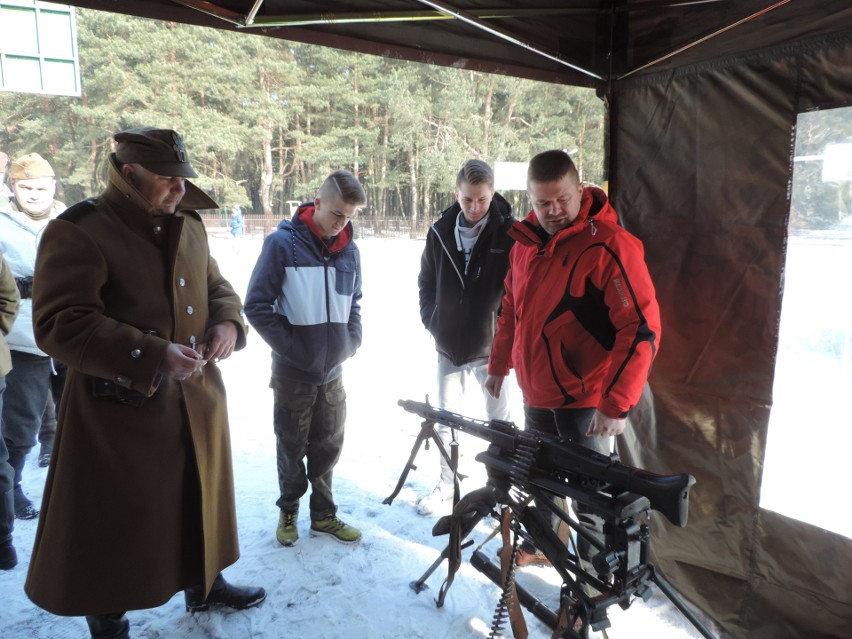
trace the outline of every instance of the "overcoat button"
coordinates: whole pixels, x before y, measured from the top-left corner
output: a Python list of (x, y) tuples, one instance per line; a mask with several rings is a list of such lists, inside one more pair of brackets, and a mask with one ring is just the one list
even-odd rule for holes
[(193, 315), (194, 310), (192, 306), (187, 306), (186, 309), (186, 313), (191, 315), (192, 313)]
[(157, 235), (161, 233), (162, 231), (162, 227), (160, 226), (154, 226), (152, 230), (155, 235)]
[(186, 284), (186, 280), (182, 277), (178, 279), (178, 282), (181, 287), (184, 287)]
[(122, 376), (116, 376), (114, 379), (115, 383), (119, 384), (120, 385), (124, 385), (128, 384), (129, 381), (127, 377)]
[(133, 349), (130, 354), (132, 358), (138, 358), (141, 356), (142, 352), (140, 349)]
[(193, 335), (189, 337), (189, 343), (192, 345), (196, 344), (197, 338)]

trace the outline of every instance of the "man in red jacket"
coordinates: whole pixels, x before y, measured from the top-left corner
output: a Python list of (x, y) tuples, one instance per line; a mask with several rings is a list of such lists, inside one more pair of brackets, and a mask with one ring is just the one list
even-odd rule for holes
[(526, 429), (544, 431), (608, 455), (611, 450), (610, 437), (624, 432), (626, 415), (639, 399), (658, 348), (661, 328), (659, 310), (640, 241), (618, 225), (617, 215), (601, 188), (582, 185), (572, 159), (560, 150), (539, 153), (529, 162), (528, 191), (533, 209), (525, 219), (514, 224), (508, 234), (516, 240), (510, 254), (510, 268), (505, 283), (505, 294), (489, 361), (486, 390), (498, 397), (505, 377), (513, 366), (523, 395)]

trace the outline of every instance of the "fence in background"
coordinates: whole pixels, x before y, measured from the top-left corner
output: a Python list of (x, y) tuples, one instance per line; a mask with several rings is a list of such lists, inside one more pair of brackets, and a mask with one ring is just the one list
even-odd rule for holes
[[(356, 238), (377, 237), (395, 238), (400, 237), (410, 238), (425, 237), (429, 227), (435, 221), (431, 218), (418, 220), (416, 224), (412, 226), (410, 218), (400, 217), (379, 217), (364, 215), (359, 215), (353, 221)], [(279, 216), (247, 213), (243, 215), (245, 234), (254, 237), (265, 237), (276, 229), (281, 220)], [(229, 232), (229, 209), (221, 209), (216, 211), (204, 211), (200, 213), (209, 235), (213, 237), (226, 237)]]

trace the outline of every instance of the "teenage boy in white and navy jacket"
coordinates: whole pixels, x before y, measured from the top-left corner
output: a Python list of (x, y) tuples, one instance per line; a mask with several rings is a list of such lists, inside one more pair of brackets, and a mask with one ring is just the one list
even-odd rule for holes
[(297, 522), (299, 501), (311, 484), (310, 508), (311, 534), (326, 534), (345, 544), (359, 541), (361, 532), (338, 519), (332, 492), (332, 474), (342, 449), (346, 409), (341, 366), (360, 346), (362, 334), (360, 314), (361, 282), (360, 258), (350, 218), (366, 203), (365, 192), (355, 176), (343, 170), (331, 174), (323, 183), (314, 202), (301, 205), (291, 220), (282, 222), (276, 231), (267, 237), (251, 277), (245, 302), (247, 319), (272, 349), (272, 376), (270, 385), (274, 393), (274, 426), (277, 443), (277, 464), (280, 494), (277, 504), (281, 512), (276, 537), (283, 546), (293, 546), (298, 540)]
[[(468, 160), (458, 174), (455, 194), (457, 200), (429, 230), (421, 261), (421, 268), (418, 279), (421, 320), (434, 338), (438, 357), (438, 406), (454, 412), (461, 412), (460, 403), (467, 384), (474, 383), (483, 391), (486, 417), (490, 419), (509, 420), (508, 394), (495, 398), (484, 391), (488, 359), (504, 292), (504, 281), (509, 265), (509, 251), (514, 241), (506, 234), (514, 222), (510, 204), (494, 190), (494, 174), (488, 164), (480, 160)], [(433, 492), (418, 504), (418, 513), (425, 515), (447, 511), (453, 494), (453, 473), (448, 463), (440, 456), (441, 478)], [(437, 431), (446, 445), (452, 436), (448, 427), (438, 425)]]

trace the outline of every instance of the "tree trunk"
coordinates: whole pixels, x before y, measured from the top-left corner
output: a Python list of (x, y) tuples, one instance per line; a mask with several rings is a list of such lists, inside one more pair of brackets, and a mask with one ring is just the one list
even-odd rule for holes
[(494, 78), (489, 76), (483, 108), (483, 140), (481, 150), (483, 159), (487, 160), (489, 157), (489, 139), (492, 111), (492, 103), (494, 91)]
[(266, 135), (264, 136), (261, 163), (261, 170), (259, 196), (263, 217), (272, 217), (271, 193), (273, 178), (272, 147), (271, 141), (272, 127), (271, 122), (265, 122), (264, 127)]
[(387, 216), (389, 212), (389, 200), (387, 179), (389, 146), (389, 125), (390, 123), (389, 112), (386, 106), (383, 109), (382, 136), (382, 143), (380, 173), (380, 182), (383, 194), (382, 203), (382, 216)]
[(354, 88), (354, 130), (353, 151), (354, 155), (353, 168), (353, 174), (360, 179), (360, 166), (359, 159), (360, 155), (359, 142), (359, 128), (360, 124), (359, 119), (359, 105), (358, 101), (359, 89), (359, 70), (356, 56), (354, 67), (353, 90)]
[[(311, 104), (308, 100), (305, 105), (305, 138), (306, 142), (310, 143), (311, 134), (312, 118)], [(302, 163), (302, 183), (306, 184), (311, 177), (309, 167), (306, 163)]]
[(296, 133), (295, 138), (295, 144), (292, 173), (296, 172), (299, 179), (304, 183), (305, 173), (304, 164), (302, 160), (302, 146), (301, 137), (298, 133), (301, 126), (301, 118), (298, 112), (295, 115), (295, 119), (294, 132)]
[[(516, 98), (514, 94), (511, 97), (509, 102), (504, 109), (506, 114), (505, 123), (502, 129), (503, 135), (500, 136), (496, 152), (494, 156), (495, 161), (508, 159), (504, 157), (506, 144), (506, 136), (511, 128), (511, 123), (516, 105)], [(511, 160), (512, 158), (507, 158)]]
[(410, 233), (412, 237), (416, 237), (415, 229), (417, 225), (418, 215), (418, 196), (417, 179), (416, 156), (413, 144), (408, 147), (409, 178), (410, 182), (409, 188), (410, 206), (409, 212), (410, 222)]

